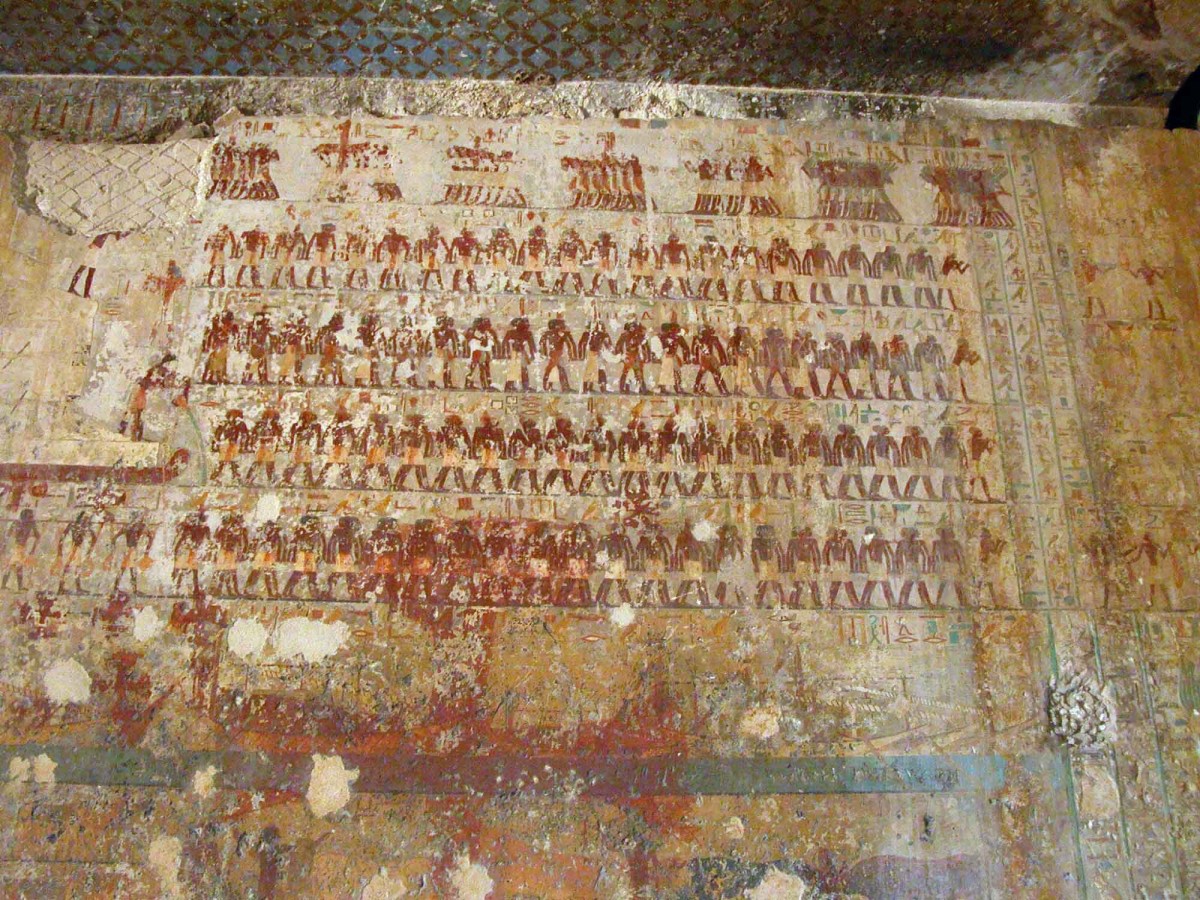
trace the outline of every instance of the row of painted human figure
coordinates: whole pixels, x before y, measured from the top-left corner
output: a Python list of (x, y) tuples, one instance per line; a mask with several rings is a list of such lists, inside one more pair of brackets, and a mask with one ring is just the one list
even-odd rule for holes
[[(0, 532), (1, 589), (48, 588), (41, 577), (49, 572), (62, 593), (70, 581), (78, 592), (85, 592), (84, 581), (116, 576), (112, 588), (138, 590), (139, 575), (154, 564), (150, 551), (161, 528), (141, 512), (122, 522), (108, 508), (88, 506), (60, 526), (39, 519), (28, 506)], [(781, 573), (807, 576), (811, 568), (817, 580), (837, 581), (849, 559), (847, 546), (857, 554), (850, 569), (857, 579), (871, 562), (878, 568), (881, 555), (890, 561), (892, 579), (910, 569), (912, 559), (925, 559), (938, 577), (956, 580), (964, 557), (951, 532), (936, 534), (943, 542), (928, 543), (905, 527), (895, 541), (874, 530), (851, 540), (843, 529), (831, 529), (822, 543), (805, 527), (796, 530), (788, 544), (772, 543), (773, 531), (755, 532), (748, 551), (745, 536), (733, 523), (714, 528), (686, 524), (668, 544), (676, 553), (667, 569), (677, 581), (695, 567), (697, 545), (709, 554), (706, 573), (747, 560), (770, 575), (772, 554)], [(385, 518), (368, 535), (360, 524), (345, 526), (357, 541), (357, 576), (392, 575), (392, 583), (361, 582), (376, 592), (382, 585), (389, 593), (411, 583), (413, 570), (426, 570), (426, 562), (413, 562), (413, 548), (451, 548), (436, 561), (443, 573), (461, 546), (481, 546), (492, 567), (474, 566), (496, 590), (497, 560), (509, 560), (509, 543), (518, 547), (527, 535), (551, 533), (548, 523), (527, 521), (473, 520), (474, 540), (446, 539), (453, 527), (444, 520), (419, 531)], [(1125, 542), (1095, 546), (1088, 550), (1103, 570), (1122, 573), (1105, 578), (1143, 583), (1149, 604), (1175, 608), (1181, 586), (1188, 580), (1186, 558), (1196, 558), (1200, 547), (1175, 545), (1144, 531)], [(200, 561), (228, 535), (239, 536), (246, 523), (235, 516), (228, 532), (212, 531), (203, 513), (191, 514), (174, 530), (175, 584), (199, 589)], [(264, 524), (249, 537), (259, 574), (244, 583), (248, 590), (263, 578), (262, 590), (277, 595), (280, 574), (294, 575), (293, 540), (301, 528), (288, 531), (276, 522)], [(645, 571), (645, 562), (632, 554), (646, 548), (644, 539), (614, 523), (605, 537), (592, 541), (594, 565), (604, 568), (603, 576), (619, 585), (621, 570)], [(314, 549), (292, 587), (317, 585), (304, 568), (327, 566), (326, 553), (338, 553), (341, 530), (327, 528), (319, 517), (311, 515), (301, 543), (320, 541), (321, 553)], [(977, 542), (979, 570), (982, 574), (1007, 543), (984, 527)], [(38, 553), (50, 528), (58, 529), (51, 539), (55, 555)], [(379, 536), (387, 537), (388, 559), (377, 563)], [(658, 527), (646, 531), (661, 549)], [(544, 559), (551, 546), (545, 543), (533, 558)], [(589, 528), (576, 534), (579, 539), (599, 534)], [(554, 548), (574, 546), (560, 535)], [(719, 580), (715, 587), (719, 599), (728, 595)], [(97, 546), (108, 548), (102, 560), (96, 560)], [(246, 552), (233, 558), (244, 568)], [(556, 565), (550, 572), (567, 572), (566, 565)], [(264, 561), (274, 567), (269, 582)], [(423, 536), (432, 527), (432, 546)], [(596, 597), (603, 603), (609, 590)], [(917, 546), (905, 541), (916, 536)]]
[[(256, 226), (239, 234), (223, 224), (205, 240), (206, 287), (325, 289), (341, 286), (357, 289), (434, 290), (543, 292), (713, 299), (800, 302), (798, 278), (812, 279), (807, 297), (812, 303), (937, 308), (956, 308), (953, 290), (945, 282), (948, 277), (968, 268), (951, 252), (938, 263), (923, 245), (904, 253), (890, 243), (871, 253), (855, 242), (836, 254), (821, 240), (799, 253), (785, 236), (776, 236), (761, 248), (742, 239), (729, 248), (709, 234), (692, 246), (673, 233), (657, 246), (644, 233), (624, 252), (609, 231), (588, 242), (572, 227), (554, 242), (539, 224), (519, 243), (505, 227), (497, 227), (485, 241), (467, 226), (448, 241), (436, 225), (415, 241), (391, 227), (380, 237), (362, 226), (340, 237), (336, 224), (326, 223), (311, 236), (299, 225), (273, 235)], [(836, 297), (829, 279), (848, 279), (844, 294)], [(912, 282), (911, 302), (900, 284)], [(877, 282), (880, 288), (868, 290), (868, 282)], [(238, 266), (230, 281), (231, 262)]]
[(920, 376), (920, 400), (970, 400), (966, 383), (980, 356), (961, 335), (950, 353), (930, 331), (911, 344), (902, 332), (879, 338), (866, 329), (848, 342), (839, 331), (818, 336), (806, 327), (789, 334), (778, 326), (719, 328), (707, 322), (692, 330), (671, 320), (653, 330), (636, 317), (628, 319), (614, 340), (605, 322), (596, 317), (576, 336), (562, 317), (551, 318), (538, 335), (527, 317), (519, 316), (497, 329), (489, 316), (478, 316), (462, 331), (450, 315), (439, 315), (431, 328), (414, 324), (410, 316), (388, 329), (378, 313), (362, 314), (352, 336), (345, 314), (337, 310), (322, 324), (313, 323), (300, 311), (285, 318), (260, 310), (244, 323), (228, 308), (215, 314), (203, 334), (201, 384), (308, 385), (530, 391), (539, 379), (542, 392), (608, 392), (613, 385), (619, 393), (708, 394), (769, 397), (916, 400), (912, 375)]
[(874, 426), (865, 438), (848, 422), (831, 432), (814, 423), (802, 431), (779, 421), (741, 419), (724, 427), (705, 415), (683, 427), (673, 414), (655, 426), (637, 412), (615, 430), (599, 414), (583, 429), (561, 414), (542, 424), (527, 415), (506, 428), (488, 411), (466, 421), (459, 413), (446, 413), (441, 424), (429, 424), (421, 414), (410, 414), (399, 424), (377, 409), (361, 424), (341, 405), (323, 420), (308, 406), (288, 423), (276, 407), (267, 407), (251, 425), (240, 409), (228, 410), (212, 429), (211, 448), (217, 459), (213, 481), (294, 485), (298, 476), (306, 486), (432, 491), (594, 494), (616, 496), (812, 497), (815, 483), (824, 499), (886, 499), (892, 499), (993, 500), (989, 480), (996, 443), (979, 428), (944, 425), (932, 443), (919, 425), (909, 425), (898, 439), (885, 424)]
[[(851, 607), (870, 606), (876, 595), (888, 605), (909, 606), (914, 591), (923, 604), (942, 603), (948, 596), (961, 605), (966, 602), (964, 547), (951, 527), (938, 527), (926, 538), (917, 527), (902, 527), (894, 540), (872, 525), (853, 539), (845, 528), (831, 527), (822, 539), (807, 525), (796, 527), (790, 539), (781, 538), (772, 524), (758, 524), (750, 532), (732, 523), (699, 527), (687, 521), (672, 533), (656, 522), (635, 529), (615, 522), (602, 531), (582, 522), (560, 527), (543, 521), (498, 519), (422, 520), (407, 525), (387, 516), (368, 524), (349, 514), (330, 522), (315, 514), (303, 515), (288, 526), (275, 519), (252, 528), (240, 512), (225, 513), (214, 529), (207, 513), (198, 510), (177, 524), (173, 545), (173, 588), (215, 595), (406, 600), (411, 602), (516, 605), (634, 602), (633, 587), (645, 604), (745, 604), (751, 601), (773, 605), (836, 606), (842, 592)], [(984, 554), (1000, 552), (994, 539), (985, 534)], [(131, 552), (135, 560), (150, 548), (150, 537)]]

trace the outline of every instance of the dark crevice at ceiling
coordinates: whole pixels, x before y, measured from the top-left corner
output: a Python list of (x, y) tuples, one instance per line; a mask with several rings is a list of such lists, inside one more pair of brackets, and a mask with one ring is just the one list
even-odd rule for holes
[(1200, 4), (1193, 0), (773, 0), (726, 2), (707, 0), (420, 0), (119, 0), (5, 0), (0, 3), (0, 71), (24, 74), (188, 75), (360, 75), (425, 79), (459, 77), (547, 82), (609, 79), (1081, 102), (1164, 102), (1184, 75), (1200, 60)]

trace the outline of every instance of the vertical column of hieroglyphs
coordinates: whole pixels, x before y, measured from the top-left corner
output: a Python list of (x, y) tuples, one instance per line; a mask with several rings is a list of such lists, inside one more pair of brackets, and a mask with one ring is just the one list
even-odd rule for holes
[[(1014, 200), (1020, 231), (1011, 256), (1014, 291), (1028, 316), (1021, 329), (1025, 345), (1018, 362), (1029, 398), (1023, 411), (1028, 427), (1039, 480), (1039, 516), (1054, 613), (1046, 618), (1058, 674), (1070, 669), (1090, 671), (1097, 653), (1090, 617), (1103, 596), (1090, 553), (1097, 510), (1063, 310), (1073, 301), (1071, 277), (1052, 256), (1050, 231), (1045, 214), (1047, 192), (1056, 190), (1051, 179), (1039, 179), (1035, 161), (1038, 149), (1022, 145), (1013, 158)], [(1126, 810), (1113, 798), (1120, 793), (1123, 777), (1115, 756), (1063, 753), (1076, 834), (1084, 864), (1085, 890), (1090, 894), (1129, 893), (1131, 880)]]

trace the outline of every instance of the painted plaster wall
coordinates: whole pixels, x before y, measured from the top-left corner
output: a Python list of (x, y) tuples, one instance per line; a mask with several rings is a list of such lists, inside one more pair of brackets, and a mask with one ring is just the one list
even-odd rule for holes
[[(1196, 890), (1196, 487), (1190, 464), (1196, 298), (1194, 137), (1145, 131), (941, 119), (839, 122), (228, 115), (210, 136), (152, 145), (55, 144), (19, 136), (5, 143), (0, 253), (4, 616), (0, 629), (1, 885), (12, 896), (685, 897), (1183, 897)], [(1107, 684), (1117, 716), (1099, 753), (1068, 749), (1049, 730), (1047, 683), (1072, 668)]]

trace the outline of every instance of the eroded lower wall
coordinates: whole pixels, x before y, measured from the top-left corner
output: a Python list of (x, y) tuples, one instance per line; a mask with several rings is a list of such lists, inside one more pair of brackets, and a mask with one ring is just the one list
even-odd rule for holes
[[(0, 883), (14, 896), (690, 897), (1182, 897), (1195, 890), (1195, 485), (1188, 469), (1195, 299), (1193, 138), (1180, 135), (952, 120), (804, 125), (782, 121), (230, 117), (214, 136), (153, 145), (61, 145), (18, 138), (4, 146), (0, 482), (5, 486), (0, 727), (4, 817)], [(1047, 711), (1051, 678), (1065, 702)]]

